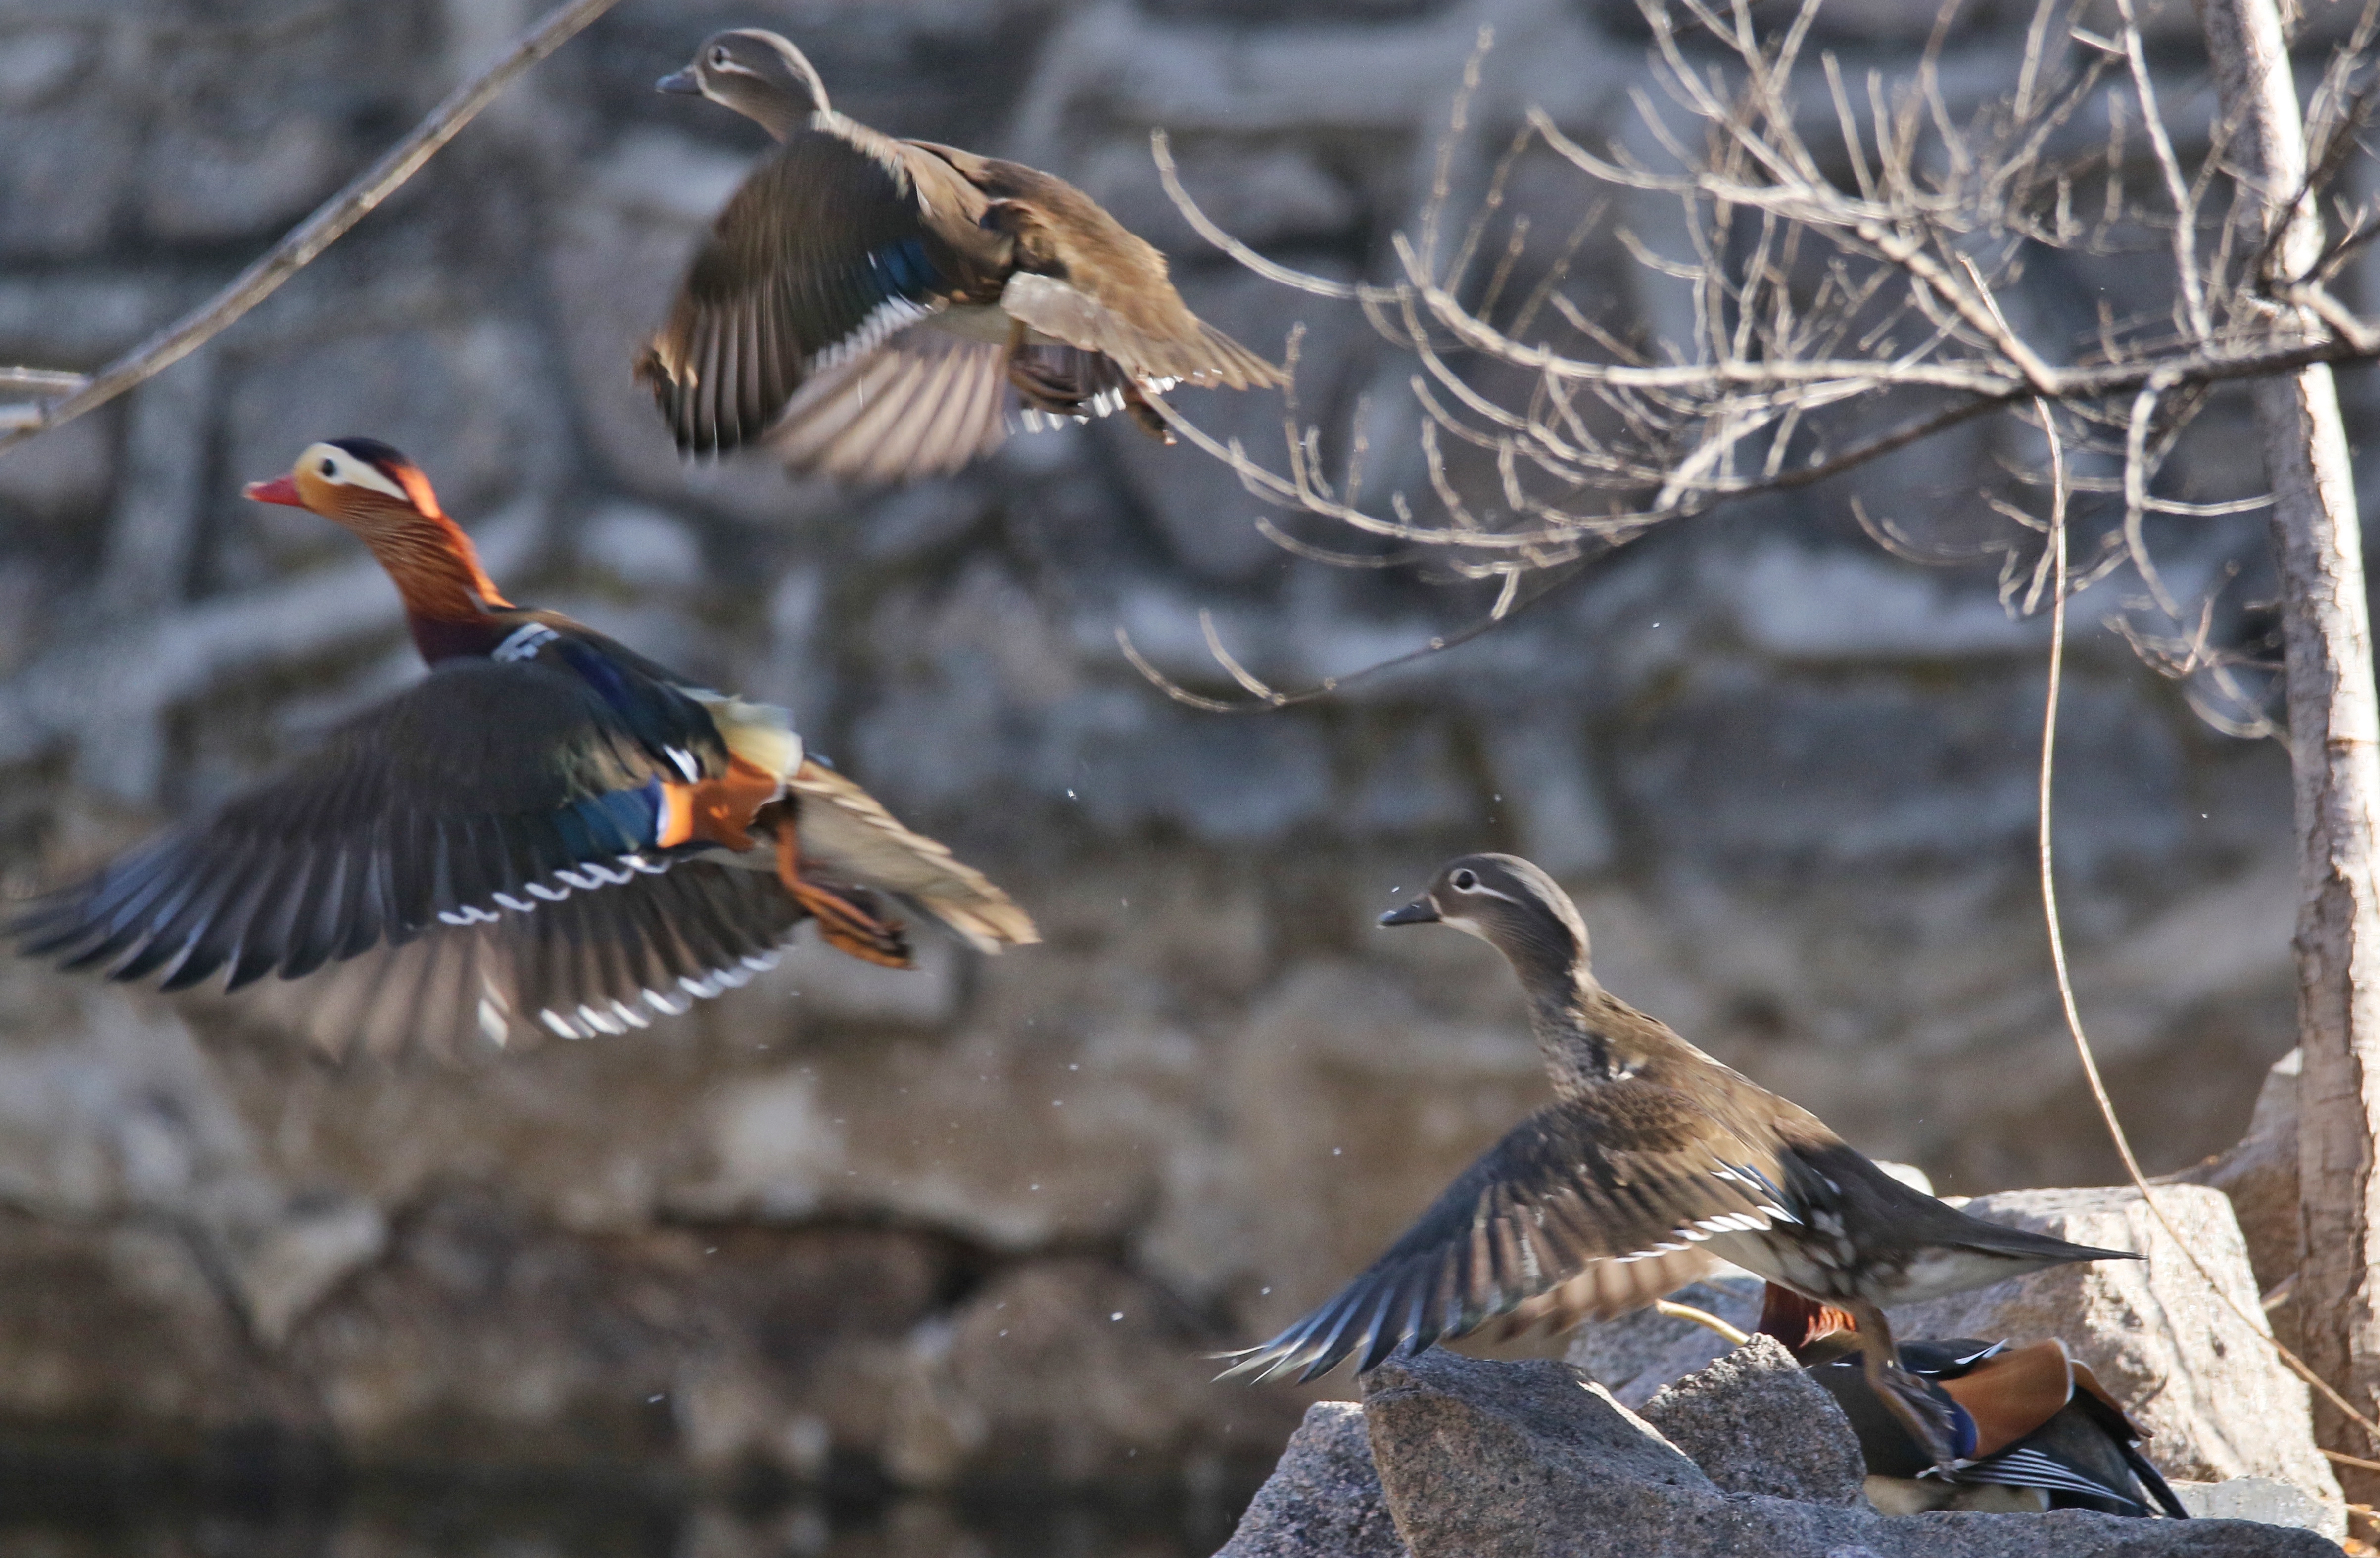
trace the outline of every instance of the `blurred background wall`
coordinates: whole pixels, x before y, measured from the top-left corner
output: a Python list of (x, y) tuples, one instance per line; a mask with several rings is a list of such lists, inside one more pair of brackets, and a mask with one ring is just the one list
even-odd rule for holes
[[(237, 497), (317, 437), (370, 433), (416, 456), (514, 597), (565, 609), (700, 678), (790, 705), (814, 746), (1018, 895), (1048, 942), (990, 961), (928, 934), (922, 971), (889, 975), (804, 948), (750, 988), (650, 1032), (471, 1065), (333, 1065), (236, 1019), (0, 962), (0, 1446), (24, 1465), (446, 1467), (881, 1489), (1068, 1485), (1223, 1496), (1279, 1447), (1299, 1400), (1208, 1384), (1202, 1350), (1255, 1340), (1336, 1285), (1543, 1091), (1507, 973), (1482, 945), (1368, 924), (1459, 849), (1528, 853), (1578, 893), (1606, 984), (1879, 1154), (1923, 1164), (1946, 1192), (2107, 1181), (2116, 1174), (2058, 1018), (2032, 873), (2044, 628), (2002, 613), (1992, 566), (1917, 568), (1863, 538), (1840, 484), (1656, 533), (1490, 639), (1301, 711), (1224, 719), (1168, 703), (1121, 660), (1119, 624), (1168, 670), (1211, 687), (1197, 611), (1279, 683), (1355, 669), (1484, 610), (1484, 589), (1315, 566), (1274, 548), (1228, 471), (1118, 426), (1027, 439), (961, 478), (880, 494), (788, 482), (764, 462), (683, 465), (627, 372), (702, 226), (765, 142), (749, 123), (650, 88), (718, 26), (774, 26), (812, 55), (842, 110), (889, 131), (1030, 160), (1076, 180), (1169, 252), (1195, 308), (1273, 356), (1299, 321), (1306, 410), (1337, 429), (1365, 402), (1384, 484), (1415, 476), (1403, 359), (1343, 307), (1269, 286), (1204, 248), (1160, 190), (1147, 132), (1164, 126), (1207, 209), (1265, 252), (1332, 275), (1389, 274), (1478, 25), (1499, 29), (1457, 179), (1475, 185), (1530, 102), (1587, 140), (1627, 135), (1644, 30), (1624, 0), (628, 1), (504, 98), (383, 210), (215, 344), (108, 408), (0, 458), (0, 858), (16, 895), (225, 795), (417, 670), (385, 581), (331, 526)], [(0, 0), (0, 361), (91, 367), (217, 286), (541, 10), (540, 0)], [(2078, 605), (2060, 789), (2063, 888), (2085, 1016), (2152, 1171), (2188, 1164), (2239, 1135), (2263, 1069), (2291, 1044), (2289, 809), (2284, 752), (2217, 735), (2107, 632), (2114, 584)], [(1861, 480), (1870, 508), (1911, 525), (1966, 523), (1998, 451), (1985, 432), (1933, 440)], [(1853, 69), (1906, 67), (1933, 17), (1903, 0), (1830, 0), (1819, 38)], [(2177, 493), (2229, 498), (2257, 481), (2243, 408), (2217, 403), (2178, 465)], [(1949, 42), (1957, 91), (1990, 90), (2031, 7), (1972, 0)], [(1582, 254), (1572, 295), (1621, 323), (1664, 307), (1608, 237)], [(2255, 515), (2170, 535), (2169, 577), (2265, 567)], [(1183, 395), (1205, 426), (1278, 450), (1277, 400)], [(1559, 233), (1585, 202), (1575, 182), (1525, 164), (1513, 205)], [(2180, 101), (2204, 103), (2179, 5), (2155, 33)], [(2046, 297), (2124, 296), (2115, 262), (2034, 278)], [(2348, 374), (2352, 427), (2373, 426), (2364, 376)]]

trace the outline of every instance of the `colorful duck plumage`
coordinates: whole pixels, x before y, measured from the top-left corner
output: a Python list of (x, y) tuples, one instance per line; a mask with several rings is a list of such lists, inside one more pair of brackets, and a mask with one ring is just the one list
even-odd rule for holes
[[(1852, 1317), (1771, 1283), (1766, 1290), (1759, 1331), (1779, 1339), (1842, 1407), (1854, 1428), (1869, 1474), (1869, 1497), (1888, 1513), (1908, 1513), (1961, 1503), (1961, 1507), (2088, 1509), (2119, 1515), (2187, 1517), (2187, 1512), (2138, 1446), (2146, 1437), (2087, 1367), (2072, 1359), (2055, 1337), (2022, 1345), (1971, 1339), (1917, 1340), (1899, 1345), (1900, 1364), (1937, 1401), (1956, 1440), (1956, 1465), (1938, 1467), (1872, 1392), (1860, 1361)], [(2017, 1497), (1985, 1504), (1974, 1502), (1975, 1490), (2015, 1491)]]
[(1153, 435), (1171, 438), (1150, 400), (1176, 383), (1244, 389), (1284, 383), (1281, 371), (1192, 314), (1169, 279), (1165, 258), (1069, 183), (1032, 168), (921, 140), (895, 140), (832, 111), (816, 69), (788, 41), (766, 30), (715, 33), (660, 91), (704, 96), (759, 122), (782, 145), (735, 192), (690, 266), (666, 322), (636, 364), (682, 451), (710, 455), (763, 443), (790, 469), (878, 483), (951, 472), (999, 444), (1014, 424), (1127, 410)]
[(26, 952), (180, 991), (221, 975), (227, 990), (311, 976), (304, 1026), (329, 1043), (382, 1049), (475, 1029), (498, 1041), (528, 1023), (572, 1038), (638, 1026), (748, 980), (805, 918), (837, 949), (873, 963), (906, 966), (906, 934), (876, 903), (880, 891), (909, 897), (984, 952), (1038, 939), (1030, 919), (998, 887), (805, 752), (783, 711), (700, 688), (565, 616), (506, 602), (413, 462), (375, 440), (345, 439), (310, 445), (288, 475), (247, 489), (256, 501), (306, 506), (362, 538), (395, 583), (429, 676), (346, 723), (285, 771), (33, 905), (15, 927)]

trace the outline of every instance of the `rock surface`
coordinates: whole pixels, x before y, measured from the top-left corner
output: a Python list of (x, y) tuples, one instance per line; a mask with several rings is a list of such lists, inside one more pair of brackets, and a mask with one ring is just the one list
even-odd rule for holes
[(1893, 1324), (1903, 1334), (2018, 1339), (2060, 1337), (2151, 1435), (2144, 1453), (2169, 1475), (2212, 1481), (2253, 1475), (2287, 1480), (2344, 1516), (2336, 1479), (2313, 1444), (2307, 1388), (2272, 1352), (2246, 1250), (2227, 1199), (2209, 1187), (2177, 1186), (2157, 1190), (2158, 1205), (2231, 1302), (2227, 1307), (2134, 1190), (2112, 1189), (2008, 1192), (1969, 1202), (1964, 1210), (1976, 1216), (2096, 1247), (2141, 1250), (2146, 1260), (2068, 1265), (1892, 1313)]
[(1722, 1491), (1796, 1500), (1821, 1504), (1853, 1505), (1860, 1503), (1865, 1470), (1856, 1434), (1834, 1399), (1807, 1375), (1775, 1337), (1756, 1335), (1699, 1371), (1661, 1390), (1641, 1409), (1641, 1418), (1694, 1462)]
[[(1623, 1405), (1641, 1410), (1659, 1391), (1728, 1355), (1731, 1345), (1707, 1326), (1646, 1307), (1609, 1321), (1587, 1322), (1572, 1334), (1565, 1352), (1566, 1360), (1609, 1388)], [(1758, 1324), (1765, 1284), (1759, 1278), (1741, 1272), (1720, 1275), (1685, 1287), (1669, 1296), (1674, 1302), (1702, 1309), (1746, 1332)]]
[(1408, 1558), (1408, 1552), (1392, 1521), (1370, 1449), (1364, 1408), (1352, 1402), (1320, 1402), (1313, 1404), (1228, 1542), (1214, 1558)]
[(2170, 1484), (2179, 1501), (2192, 1516), (2202, 1518), (2248, 1520), (2313, 1530), (2336, 1537), (2339, 1521), (2338, 1512), (2291, 1484), (2266, 1478), (2244, 1477), (2214, 1483), (2180, 1479)]
[(1432, 1353), (1386, 1365), (1368, 1377), (1364, 1409), (1378, 1474), (1396, 1528), (1415, 1558), (2154, 1558), (2182, 1554), (2247, 1558), (2319, 1558), (2338, 1549), (2310, 1530), (2231, 1520), (2150, 1521), (2069, 1510), (2032, 1515), (1956, 1515), (1887, 1518), (1870, 1509), (1727, 1492), (1655, 1430), (1568, 1366), (1550, 1362), (1500, 1363)]

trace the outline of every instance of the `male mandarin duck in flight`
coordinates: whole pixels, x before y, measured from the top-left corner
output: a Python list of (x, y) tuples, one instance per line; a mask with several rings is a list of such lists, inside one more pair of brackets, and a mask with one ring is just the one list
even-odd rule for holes
[(1506, 957), (1521, 983), (1554, 1097), (1465, 1170), (1390, 1248), (1329, 1300), (1266, 1343), (1234, 1355), (1225, 1377), (1315, 1379), (1352, 1356), (1358, 1372), (1444, 1338), (1559, 1329), (1647, 1305), (1728, 1260), (1855, 1317), (1866, 1385), (1932, 1462), (1949, 1465), (1961, 1454), (1953, 1422), (1937, 1399), (1900, 1365), (1883, 1308), (1974, 1288), (2058, 1263), (2137, 1257), (1990, 1223), (1895, 1180), (1809, 1113), (1719, 1063), (1604, 989), (1590, 971), (1588, 934), (1572, 901), (1540, 868), (1515, 857), (1481, 853), (1448, 862), (1421, 899), (1381, 917), (1382, 925), (1444, 924), (1487, 941)]
[(859, 786), (807, 756), (783, 711), (700, 688), (560, 614), (513, 605), (498, 590), (418, 467), (386, 444), (355, 437), (309, 445), (287, 476), (249, 486), (251, 500), (302, 506), (355, 532), (395, 581), (428, 676), (350, 720), (289, 769), (34, 904), (15, 926), (26, 952), (180, 991), (222, 973), (226, 989), (312, 975), (301, 1025), (334, 1048), (393, 1049), (418, 1038), (438, 1046), (473, 1029), (500, 1043), (522, 1024), (573, 1037), (625, 1030), (746, 981), (808, 917), (835, 948), (874, 964), (909, 965), (904, 929), (879, 910), (876, 891), (908, 897), (983, 952), (1038, 940), (1030, 919), (1003, 892), (938, 843), (907, 830)]
[(1150, 400), (1176, 383), (1244, 389), (1286, 383), (1283, 372), (1192, 314), (1169, 280), (1165, 258), (1072, 185), (1033, 168), (924, 141), (893, 140), (832, 111), (818, 72), (790, 43), (771, 31), (737, 29), (707, 39), (689, 66), (660, 80), (659, 91), (706, 97), (757, 121), (783, 144), (726, 204), (684, 280), (669, 317), (636, 364), (682, 451), (715, 455), (759, 441), (792, 470), (885, 483), (954, 471), (1040, 417), (1080, 419), (1126, 408), (1148, 432), (1172, 441)]

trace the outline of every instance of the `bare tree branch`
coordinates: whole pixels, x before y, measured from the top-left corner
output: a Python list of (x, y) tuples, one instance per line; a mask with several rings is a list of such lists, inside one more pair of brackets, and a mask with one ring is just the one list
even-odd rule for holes
[[(1482, 62), (1473, 55), (1414, 236), (1393, 238), (1394, 281), (1355, 285), (1308, 274), (1259, 257), (1196, 209), (1158, 137), (1159, 172), (1187, 221), (1246, 268), (1327, 302), (1354, 302), (1386, 340), (1411, 353), (1427, 486), (1364, 504), (1354, 482), (1332, 486), (1318, 467), (1321, 432), (1289, 408), (1281, 465), (1160, 408), (1177, 435), (1227, 464), (1259, 502), (1392, 542), (1457, 578), (1494, 579), (1507, 609), (1523, 600), (1520, 574), (1557, 568), (1724, 503), (1829, 481), (1960, 424), (2049, 403), (2069, 419), (2070, 451), (2124, 472), (2119, 486), (2070, 471), (2074, 494), (2121, 494), (2119, 549), (2096, 554), (2087, 572), (2131, 566), (2166, 620), (2120, 629), (2165, 673), (2206, 681), (2224, 729), (2271, 729), (2215, 634), (2215, 614), (2180, 602), (2155, 565), (2151, 520), (2242, 513), (2265, 498), (2202, 505), (2157, 488), (2162, 457), (2215, 386), (2380, 356), (2380, 332), (2327, 288), (2347, 256), (2380, 235), (2380, 208), (2341, 207), (2339, 237), (2278, 270), (2265, 228), (2236, 213), (2267, 196), (2230, 176), (2224, 121), (2180, 134), (2166, 122), (2131, 0), (2120, 0), (2110, 38), (2074, 26), (2072, 0), (2040, 0), (2007, 94), (1956, 96), (1940, 68), (1945, 26), (1903, 79), (1869, 72), (1860, 92), (1825, 55), (1806, 88), (1794, 78), (1816, 5), (1756, 25), (1750, 0), (1638, 0), (1652, 34), (1650, 82), (1633, 91), (1646, 152), (1587, 146), (1539, 109), (1523, 112), (1472, 218), (1444, 245), (1452, 141), (1466, 127)], [(2045, 331), (2039, 312), (2002, 306), (2028, 264), (2060, 250), (2085, 256), (2163, 255), (2172, 305), (2146, 294), (2131, 315), (2103, 305), (2094, 335)], [(2296, 184), (2298, 222), (2321, 222), (2321, 200), (2345, 184), (2371, 99), (2380, 0), (2368, 0), (2365, 19), (2330, 62), (2312, 114), (2324, 152)], [(1685, 284), (1693, 325), (1647, 351), (1595, 317), (1609, 288), (1572, 291), (1570, 262), (1597, 231), (1645, 270)], [(1534, 281), (1526, 217), (1503, 213), (1506, 178), (1532, 151), (1556, 157), (1586, 181), (1585, 214)], [(1683, 222), (1663, 255), (1627, 226), (1598, 227), (1616, 201), (1673, 201)], [(1965, 554), (2031, 558), (2007, 599), (2014, 610), (2036, 610), (2042, 594), (2037, 542), (2009, 539)], [(2158, 176), (2137, 190), (2125, 186), (2126, 145), (2145, 146)], [(1337, 561), (1351, 555), (1268, 525), (1292, 550)], [(2092, 104), (2107, 110), (2103, 141), (2082, 132)], [(1236, 683), (1246, 667), (1217, 655), (1218, 672)], [(1493, 253), (1484, 287), (1470, 269)]]
[(58, 399), (0, 406), (0, 451), (101, 406), (180, 359), (253, 309), (399, 188), (511, 82), (615, 4), (618, 0), (570, 0), (516, 39), (502, 57), (458, 87), (407, 136), (284, 237), (210, 300), (90, 376), (37, 369), (0, 369), (0, 386), (56, 393)]

